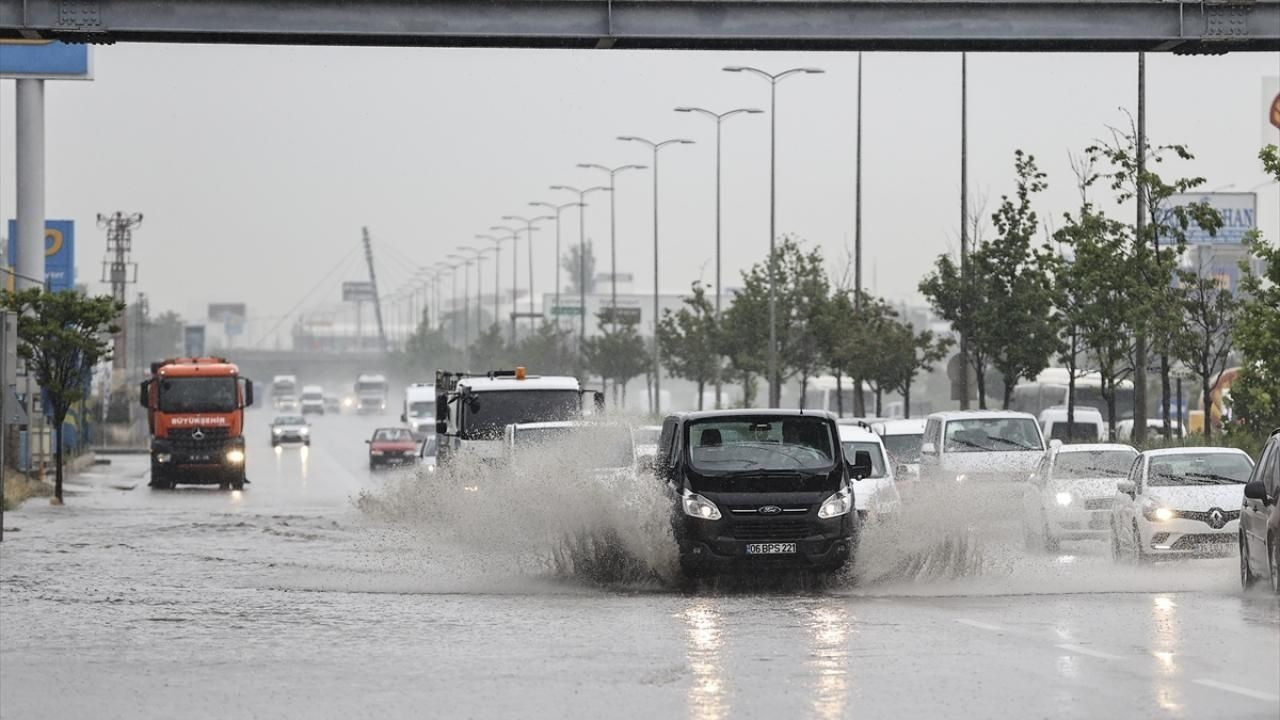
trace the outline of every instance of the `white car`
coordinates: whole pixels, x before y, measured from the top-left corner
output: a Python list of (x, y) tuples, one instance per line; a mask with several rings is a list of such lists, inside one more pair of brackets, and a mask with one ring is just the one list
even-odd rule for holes
[(292, 395), (285, 395), (274, 398), (274, 404), (275, 408), (278, 412), (285, 413), (296, 413), (300, 412), (300, 404), (298, 398)]
[(303, 387), (301, 395), (300, 412), (304, 415), (313, 413), (322, 415), (325, 413), (324, 392), (323, 387), (318, 385), (309, 385)]
[(931, 414), (927, 419), (921, 450), (921, 477), (924, 481), (975, 484), (1002, 485), (1021, 492), (1022, 482), (1028, 479), (1041, 460), (1046, 449), (1040, 427), (1035, 417), (1027, 413), (1007, 411), (951, 411)]
[[(1126, 441), (1131, 439), (1133, 433), (1134, 419), (1119, 420), (1116, 424), (1116, 430), (1117, 440)], [(1146, 423), (1148, 429), (1147, 433), (1149, 438), (1158, 438), (1162, 436), (1163, 430), (1163, 417), (1148, 417)], [(1170, 429), (1174, 437), (1186, 437), (1186, 428), (1174, 417), (1171, 421)]]
[(433, 434), (428, 434), (421, 442), (419, 446), (418, 463), (425, 471), (432, 473), (436, 472), (437, 441), (437, 435)]
[(870, 423), (873, 431), (880, 435), (894, 468), (895, 481), (913, 481), (920, 478), (920, 453), (926, 421), (921, 419), (899, 419), (874, 421)]
[(858, 451), (868, 451), (872, 462), (872, 471), (867, 477), (854, 480), (852, 484), (856, 510), (860, 519), (890, 515), (901, 510), (901, 500), (897, 487), (893, 468), (880, 436), (858, 425), (838, 425), (843, 453), (847, 462), (852, 463)]
[(1244, 486), (1252, 472), (1253, 462), (1246, 452), (1232, 448), (1182, 447), (1146, 451), (1138, 455), (1126, 479), (1119, 481), (1111, 516), (1111, 541), (1114, 558), (1141, 561), (1157, 556), (1229, 555), (1237, 549)]
[(1052, 441), (1050, 449), (1030, 479), (1024, 497), (1023, 529), (1028, 548), (1040, 546), (1049, 551), (1057, 550), (1061, 540), (1104, 539), (1110, 536), (1112, 506), (1115, 500), (1118, 481), (1126, 477), (1138, 455), (1137, 449), (1121, 444), (1083, 444), (1065, 445)]

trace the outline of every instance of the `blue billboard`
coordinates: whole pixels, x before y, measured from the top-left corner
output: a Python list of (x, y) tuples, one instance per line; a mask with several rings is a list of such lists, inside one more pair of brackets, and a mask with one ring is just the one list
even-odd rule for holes
[[(51, 291), (72, 290), (75, 285), (75, 245), (74, 220), (46, 220), (45, 231), (45, 262), (46, 288)], [(11, 219), (8, 223), (7, 263), (12, 267), (17, 267), (18, 254), (17, 243), (17, 222)]]
[(0, 41), (0, 78), (91, 79), (90, 48), (85, 44), (67, 44), (59, 41), (6, 39)]

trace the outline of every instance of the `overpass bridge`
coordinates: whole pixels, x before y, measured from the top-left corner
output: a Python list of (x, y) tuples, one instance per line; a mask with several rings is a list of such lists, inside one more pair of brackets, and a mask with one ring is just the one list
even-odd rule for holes
[(1280, 51), (1280, 0), (1213, 0), (1199, 3), (1176, 0), (363, 0), (359, 2), (336, 0), (0, 0), (0, 38), (48, 38), (95, 43), (158, 42), (509, 47), (543, 48), (990, 51), (1139, 51), (1216, 54), (1231, 51)]

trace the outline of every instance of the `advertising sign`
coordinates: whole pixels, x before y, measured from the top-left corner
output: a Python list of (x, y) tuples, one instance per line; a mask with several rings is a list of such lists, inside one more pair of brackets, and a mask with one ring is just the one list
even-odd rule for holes
[(92, 80), (91, 51), (88, 44), (69, 44), (51, 40), (36, 40), (6, 39), (0, 41), (0, 78), (67, 79)]
[(342, 283), (342, 298), (344, 302), (372, 302), (374, 299), (374, 292), (372, 283), (365, 281), (347, 281)]
[(636, 324), (640, 323), (642, 315), (642, 310), (638, 307), (605, 307), (600, 309), (598, 318), (601, 323), (614, 324)]
[[(1185, 206), (1194, 203), (1206, 202), (1222, 216), (1223, 224), (1214, 235), (1192, 223), (1186, 230), (1187, 242), (1189, 246), (1206, 245), (1238, 245), (1243, 242), (1246, 234), (1257, 227), (1256, 194), (1247, 192), (1225, 192), (1175, 195), (1170, 198), (1170, 207)], [(1164, 224), (1172, 224), (1166, 219)]]
[(186, 325), (184, 329), (183, 339), (184, 355), (188, 357), (200, 357), (205, 355), (205, 326), (201, 325)]
[[(47, 289), (54, 292), (73, 289), (75, 285), (75, 243), (74, 220), (46, 220), (45, 229), (45, 272)], [(8, 232), (7, 263), (12, 267), (16, 267), (18, 259), (17, 238), (17, 222), (11, 219), (8, 223)]]
[(229, 336), (241, 334), (247, 317), (246, 305), (242, 303), (210, 303), (208, 307), (208, 320), (223, 324), (225, 333)]

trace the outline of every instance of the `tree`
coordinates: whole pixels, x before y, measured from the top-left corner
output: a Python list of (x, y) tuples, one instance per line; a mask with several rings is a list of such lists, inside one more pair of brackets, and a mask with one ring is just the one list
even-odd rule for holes
[[(904, 417), (910, 417), (911, 388), (918, 373), (932, 371), (933, 367), (945, 357), (952, 343), (951, 338), (937, 338), (932, 331), (926, 330), (915, 332), (914, 326), (909, 323), (897, 323), (886, 344), (887, 354), (893, 360), (889, 365), (892, 375), (886, 386), (891, 390), (900, 393), (903, 399)], [(881, 411), (877, 406), (877, 415)]]
[(580, 288), (585, 287), (585, 294), (594, 294), (597, 285), (595, 275), (596, 260), (592, 244), (589, 239), (584, 246), (576, 244), (570, 245), (560, 261), (562, 269), (568, 274), (568, 284), (565, 289), (565, 294), (576, 295), (580, 294)]
[(536, 329), (520, 339), (514, 353), (519, 365), (531, 368), (532, 372), (548, 375), (574, 375), (576, 358), (575, 347), (570, 341), (572, 332), (551, 322), (543, 321)]
[(1201, 382), (1203, 405), (1205, 409), (1204, 432), (1206, 440), (1211, 436), (1210, 397), (1210, 379), (1224, 370), (1231, 347), (1231, 334), (1235, 321), (1237, 303), (1229, 290), (1219, 287), (1215, 280), (1207, 278), (1196, 272), (1183, 271), (1179, 273), (1180, 280), (1181, 314), (1186, 331), (1179, 335), (1174, 349), (1176, 357), (1188, 365)]
[(622, 386), (622, 400), (625, 404), (625, 386), (632, 379), (647, 372), (650, 366), (650, 354), (644, 340), (638, 333), (633, 323), (606, 324), (602, 318), (599, 322), (600, 335), (586, 339), (583, 346), (587, 367), (593, 374), (600, 376), (603, 380), (612, 382), (615, 388)]
[[(1280, 244), (1255, 233), (1249, 240), (1251, 255), (1265, 270), (1261, 276), (1254, 274), (1246, 263), (1242, 264), (1243, 275), (1240, 285), (1241, 301), (1232, 335), (1242, 359), (1240, 372), (1231, 388), (1233, 416), (1245, 432), (1261, 436), (1280, 426)], [(1265, 169), (1275, 180), (1280, 181), (1280, 152), (1275, 145), (1268, 145), (1258, 155)]]
[(919, 289), (939, 317), (949, 323), (957, 336), (967, 338), (969, 362), (976, 377), (979, 409), (986, 409), (986, 397), (985, 378), (990, 356), (987, 350), (988, 344), (982, 341), (982, 335), (986, 332), (988, 323), (993, 321), (979, 311), (985, 304), (978, 288), (985, 285), (972, 279), (974, 263), (970, 262), (970, 278), (963, 278), (959, 264), (947, 255), (940, 255), (935, 261), (934, 270), (919, 283)]
[(496, 323), (483, 330), (468, 350), (469, 364), (475, 368), (505, 368), (513, 365), (511, 358), (511, 350), (506, 341), (506, 332)]
[(48, 292), (39, 287), (14, 292), (0, 291), (0, 304), (17, 315), (18, 353), (41, 388), (55, 433), (55, 499), (60, 505), (63, 498), (63, 424), (72, 405), (85, 397), (93, 367), (111, 356), (111, 336), (120, 330), (114, 323), (124, 309), (123, 304), (108, 296), (87, 297), (75, 291)]
[(1180, 329), (1179, 302), (1171, 282), (1178, 258), (1186, 247), (1186, 230), (1194, 223), (1213, 234), (1222, 224), (1221, 216), (1206, 202), (1177, 205), (1172, 201), (1175, 195), (1191, 192), (1206, 183), (1203, 177), (1188, 177), (1166, 181), (1155, 170), (1170, 157), (1189, 162), (1195, 158), (1185, 145), (1146, 145), (1143, 164), (1139, 166), (1137, 148), (1137, 131), (1130, 117), (1129, 131), (1111, 129), (1111, 140), (1097, 142), (1084, 150), (1091, 162), (1103, 162), (1106, 168), (1100, 177), (1108, 182), (1117, 203), (1139, 202), (1147, 220), (1140, 233), (1135, 223), (1131, 226), (1133, 245), (1130, 256), (1125, 261), (1142, 281), (1131, 295), (1135, 311), (1135, 368), (1138, 372), (1134, 414), (1134, 439), (1141, 442), (1146, 434), (1145, 375), (1148, 359), (1148, 338), (1160, 357), (1161, 403), (1166, 437), (1170, 431), (1170, 357)]
[(692, 295), (683, 298), (684, 306), (674, 313), (667, 309), (657, 328), (657, 335), (666, 370), (673, 376), (696, 382), (698, 395), (698, 409), (703, 410), (703, 394), (706, 384), (714, 382), (720, 369), (719, 329), (713, 304), (707, 295), (708, 286), (696, 281), (691, 285)]

